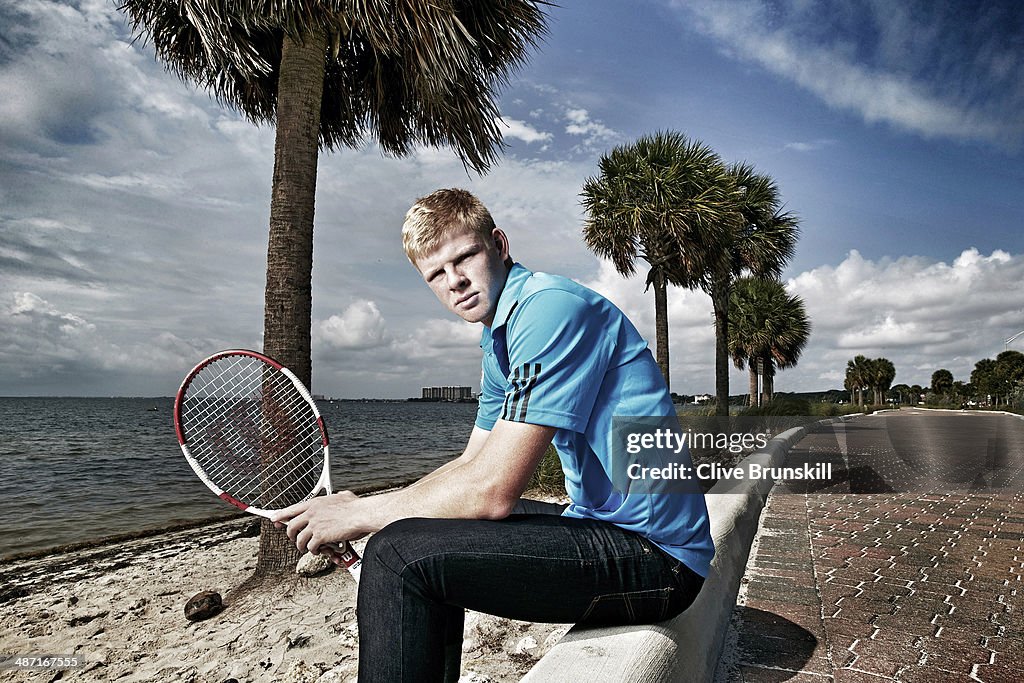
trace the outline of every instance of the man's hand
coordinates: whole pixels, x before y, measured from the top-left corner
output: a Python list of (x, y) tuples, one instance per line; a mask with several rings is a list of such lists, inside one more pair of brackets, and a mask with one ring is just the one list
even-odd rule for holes
[(480, 519), (503, 519), (513, 509), (556, 430), (552, 427), (499, 420), (492, 431), (476, 429), (465, 454), (405, 489), (374, 495), (371, 502), (348, 491), (313, 499), (285, 508), (270, 517), (275, 524), (288, 524), (287, 534), (301, 552), (327, 552), (326, 543), (354, 540), (379, 530), (391, 522), (410, 517)]
[(349, 491), (342, 491), (332, 495), (317, 497), (285, 508), (273, 514), (271, 518), (277, 528), (287, 525), (287, 535), (293, 541), (300, 552), (325, 553), (337, 564), (340, 560), (336, 553), (325, 547), (325, 543), (336, 543), (353, 540), (366, 535), (369, 531), (359, 522), (363, 508), (363, 502), (361, 498)]

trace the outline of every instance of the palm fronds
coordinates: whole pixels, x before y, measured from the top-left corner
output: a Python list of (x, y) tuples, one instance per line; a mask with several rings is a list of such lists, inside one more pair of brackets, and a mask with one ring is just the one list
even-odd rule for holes
[(121, 9), (127, 14), (136, 37), (150, 43), (171, 72), (202, 87), (255, 122), (273, 122), (276, 112), (278, 71), (284, 34), (300, 39), (318, 30), (328, 35), (320, 129), (321, 144), (326, 147), (355, 146), (374, 136), (385, 153), (405, 155), (418, 145), (449, 146), (459, 154), (465, 164), (480, 173), (489, 168), (503, 147), (494, 92), (508, 81), (546, 30), (545, 1), (513, 0), (465, 3), (454, 0), (411, 1), (338, 0), (319, 2), (296, 0), (237, 1), (215, 0), (122, 0)]

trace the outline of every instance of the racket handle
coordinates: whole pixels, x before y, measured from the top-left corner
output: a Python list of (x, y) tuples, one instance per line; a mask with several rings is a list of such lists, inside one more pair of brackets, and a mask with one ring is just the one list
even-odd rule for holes
[(335, 552), (340, 558), (357, 583), (359, 581), (361, 566), (361, 558), (348, 542), (344, 542), (340, 544), (336, 543), (326, 543), (325, 545)]
[[(361, 558), (348, 541), (340, 543), (331, 542), (323, 544), (339, 556), (348, 571), (350, 572), (357, 584), (360, 578), (361, 562)], [(287, 526), (287, 521), (283, 523)]]

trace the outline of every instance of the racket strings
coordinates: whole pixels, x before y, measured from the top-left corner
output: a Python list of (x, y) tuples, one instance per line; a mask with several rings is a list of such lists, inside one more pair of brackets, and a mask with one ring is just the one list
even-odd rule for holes
[[(317, 479), (310, 476), (303, 477), (300, 472), (307, 471), (319, 465), (321, 458), (319, 443), (307, 443), (307, 454), (298, 453), (293, 449), (271, 463), (257, 455), (247, 455), (243, 461), (252, 464), (248, 467), (239, 464), (239, 460), (224, 459), (223, 448), (218, 448), (218, 462), (211, 466), (204, 466), (222, 489), (231, 493), (236, 498), (247, 502), (260, 501), (262, 508), (277, 498), (271, 495), (275, 486), (272, 482), (283, 480), (294, 482), (284, 488), (289, 489), (302, 483), (306, 479), (311, 479), (306, 488), (307, 495), (317, 483)], [(236, 433), (237, 438), (246, 438)], [(311, 437), (318, 439), (318, 434)], [(239, 452), (232, 448), (232, 453)], [(304, 499), (299, 498), (292, 502)]]
[(204, 367), (193, 379), (184, 396), (181, 417), (186, 439), (194, 459), (218, 487), (244, 503), (267, 509), (280, 508), (306, 499), (315, 491), (323, 466), (323, 439), (315, 410), (286, 375), (255, 358), (244, 356), (227, 356)]
[[(252, 482), (249, 489), (238, 489), (241, 495), (251, 499), (262, 499), (271, 495), (273, 500), (291, 500), (298, 503), (311, 493), (318, 482), (320, 473), (319, 466), (322, 461), (321, 448), (308, 442), (306, 453), (289, 453), (287, 458), (281, 458), (278, 465), (273, 469), (265, 470), (257, 481)], [(285, 494), (291, 493), (293, 497), (297, 493), (291, 490), (300, 486), (302, 487), (299, 497), (294, 499)], [(278, 484), (267, 487), (267, 482), (279, 482)], [(282, 507), (282, 505), (274, 505), (273, 507)], [(311, 467), (311, 462), (316, 467)]]
[[(280, 439), (270, 439), (269, 449), (261, 449), (252, 442), (250, 435), (234, 430), (222, 436), (234, 437), (231, 445), (224, 444), (224, 438), (205, 442), (206, 448), (198, 449), (202, 466), (221, 488), (247, 503), (269, 508), (285, 506), (304, 499), (313, 491), (317, 483), (322, 462), (322, 444), (318, 430), (314, 429), (304, 438), (300, 435), (292, 447), (282, 452)], [(266, 450), (270, 450), (270, 456), (263, 455)]]

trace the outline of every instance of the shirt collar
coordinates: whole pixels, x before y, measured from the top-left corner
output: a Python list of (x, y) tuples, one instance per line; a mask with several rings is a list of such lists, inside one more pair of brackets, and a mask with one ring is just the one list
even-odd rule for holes
[(516, 262), (509, 272), (505, 285), (499, 297), (494, 319), (491, 326), (492, 331), (505, 325), (518, 300), (520, 292), (527, 279), (531, 276), (532, 272)]

